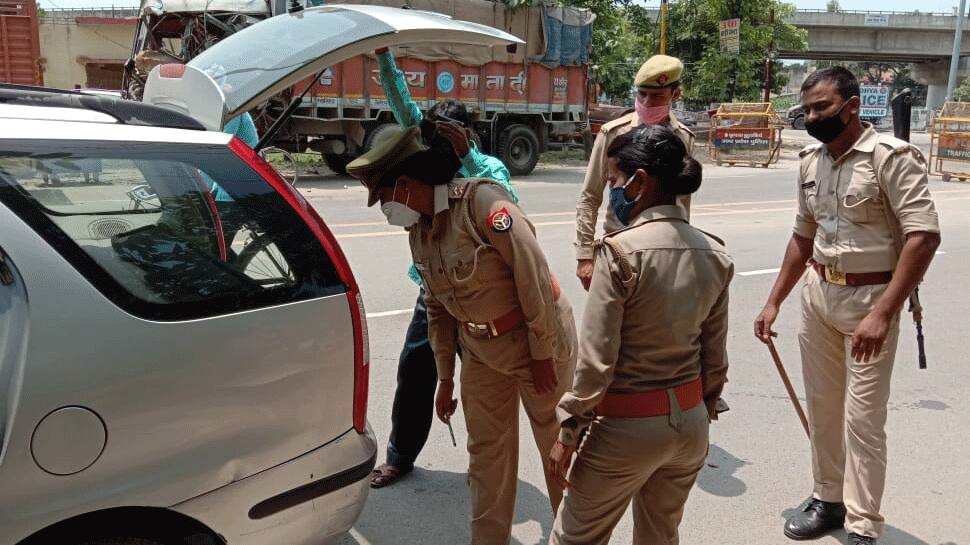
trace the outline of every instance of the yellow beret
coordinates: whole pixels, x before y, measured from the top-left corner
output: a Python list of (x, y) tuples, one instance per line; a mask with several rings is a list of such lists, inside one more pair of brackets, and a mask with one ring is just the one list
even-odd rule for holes
[(678, 59), (667, 55), (655, 55), (648, 59), (640, 68), (635, 78), (635, 86), (639, 87), (660, 88), (664, 88), (680, 81), (684, 66), (682, 62)]
[(377, 190), (385, 173), (405, 159), (423, 149), (418, 139), (420, 132), (419, 127), (412, 127), (406, 130), (398, 128), (387, 133), (385, 138), (379, 139), (370, 150), (347, 165), (346, 169), (348, 174), (360, 180), (368, 190), (368, 196), (367, 207), (373, 206), (379, 199)]

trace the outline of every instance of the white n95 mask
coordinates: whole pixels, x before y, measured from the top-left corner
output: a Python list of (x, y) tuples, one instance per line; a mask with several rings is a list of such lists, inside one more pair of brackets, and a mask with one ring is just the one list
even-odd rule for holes
[(399, 202), (392, 201), (386, 203), (381, 206), (381, 210), (390, 225), (408, 228), (414, 225), (420, 220), (421, 214), (417, 211)]

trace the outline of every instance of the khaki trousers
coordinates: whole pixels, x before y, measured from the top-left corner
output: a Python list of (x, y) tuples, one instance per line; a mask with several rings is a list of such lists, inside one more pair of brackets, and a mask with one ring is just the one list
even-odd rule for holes
[(571, 309), (562, 297), (559, 306), (563, 331), (556, 359), (559, 384), (554, 392), (538, 396), (533, 382), (527, 329), (523, 327), (494, 339), (478, 340), (462, 337), (461, 400), (468, 434), (469, 480), (472, 502), (471, 545), (509, 545), (513, 520), (517, 482), (519, 444), (518, 410), (520, 399), (529, 418), (546, 480), (547, 490), (554, 514), (562, 498), (563, 490), (548, 479), (548, 456), (558, 437), (559, 426), (555, 410), (560, 397), (571, 386), (577, 351), (577, 338)]
[(644, 418), (600, 418), (592, 424), (569, 476), (570, 486), (556, 519), (549, 545), (606, 545), (616, 525), (632, 500), (634, 521), (633, 545), (677, 545), (679, 541), (678, 529), (689, 493), (705, 461), (708, 450), (709, 418), (703, 403), (681, 413), (673, 397), (672, 404), (675, 408), (670, 415)]
[(884, 520), (879, 511), (884, 489), (887, 461), (887, 440), (885, 431), (891, 378), (899, 331), (899, 318), (895, 316), (881, 352), (868, 363), (857, 363), (851, 357), (851, 336), (857, 326), (871, 310), (887, 286), (883, 285), (855, 287), (839, 286), (820, 280), (816, 272), (810, 269), (808, 279), (802, 289), (802, 319), (799, 338), (811, 436), (815, 498), (829, 502), (845, 502), (847, 511), (846, 531), (878, 538), (882, 530)]

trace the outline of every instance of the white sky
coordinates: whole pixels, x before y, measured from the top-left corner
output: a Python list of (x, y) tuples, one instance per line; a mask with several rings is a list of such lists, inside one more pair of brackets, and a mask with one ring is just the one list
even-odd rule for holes
[[(139, 0), (39, 0), (40, 6), (46, 8), (110, 7), (111, 6), (126, 7), (139, 6)], [(954, 6), (958, 6), (959, 2), (955, 0), (921, 0), (917, 8), (921, 11), (928, 11), (952, 13)], [(880, 0), (878, 4), (880, 9), (890, 11), (910, 11), (915, 10), (913, 0)], [(872, 10), (873, 0), (839, 0), (843, 9)], [(800, 8), (811, 9), (824, 9), (826, 5), (826, 0), (795, 0), (795, 4)], [(660, 0), (641, 0), (642, 3), (648, 6), (659, 6)]]

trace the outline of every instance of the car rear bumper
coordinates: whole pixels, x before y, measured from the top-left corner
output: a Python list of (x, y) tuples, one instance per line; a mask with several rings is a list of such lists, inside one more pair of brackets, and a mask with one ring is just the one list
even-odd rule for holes
[(377, 445), (372, 431), (369, 427), (364, 435), (351, 430), (335, 440), (302, 456), (173, 507), (177, 511), (194, 518), (221, 535), (229, 545), (264, 545), (268, 543), (284, 543), (288, 545), (323, 545), (331, 543), (344, 534), (353, 526), (364, 506), (369, 490), (367, 478), (376, 461)]

